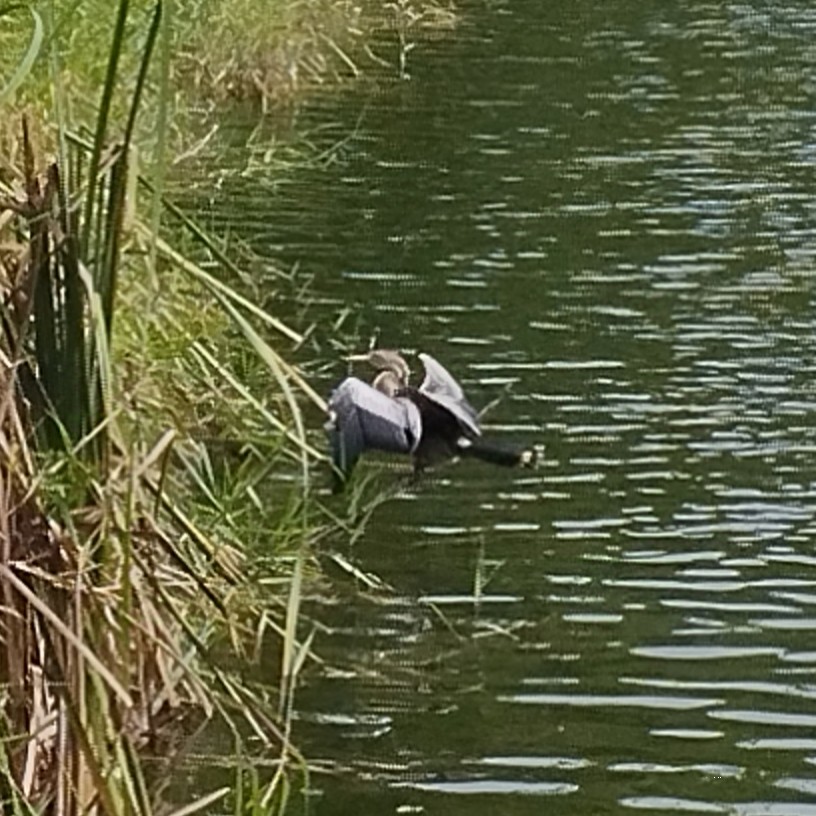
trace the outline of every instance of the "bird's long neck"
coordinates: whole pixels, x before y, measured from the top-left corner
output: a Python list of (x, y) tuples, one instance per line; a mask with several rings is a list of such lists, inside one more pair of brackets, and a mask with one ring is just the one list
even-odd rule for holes
[(406, 384), (397, 372), (391, 369), (384, 369), (377, 374), (372, 383), (373, 387), (383, 393), (392, 398), (396, 397), (401, 390), (405, 388)]

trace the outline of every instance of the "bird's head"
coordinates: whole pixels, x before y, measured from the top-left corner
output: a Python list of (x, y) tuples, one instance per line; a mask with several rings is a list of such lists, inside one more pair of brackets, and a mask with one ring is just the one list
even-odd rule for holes
[(411, 373), (410, 368), (404, 358), (396, 350), (380, 349), (373, 349), (365, 353), (347, 356), (348, 361), (355, 361), (366, 362), (374, 368), (378, 373), (387, 372), (393, 375), (401, 386), (407, 386)]

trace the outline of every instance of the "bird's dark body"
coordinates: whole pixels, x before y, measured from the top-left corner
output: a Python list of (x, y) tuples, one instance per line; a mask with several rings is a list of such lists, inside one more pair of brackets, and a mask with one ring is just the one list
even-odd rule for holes
[(413, 452), (414, 470), (418, 471), (455, 456), (460, 452), (458, 440), (465, 435), (460, 423), (449, 410), (435, 402), (416, 388), (409, 387), (400, 390), (398, 393), (405, 396), (416, 405), (422, 418), (422, 432), (418, 443)]

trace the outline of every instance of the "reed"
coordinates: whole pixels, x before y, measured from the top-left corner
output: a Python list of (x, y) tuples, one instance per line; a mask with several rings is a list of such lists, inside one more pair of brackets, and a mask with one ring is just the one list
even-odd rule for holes
[[(397, 0), (393, 2), (334, 0), (279, 0), (271, 5), (251, 0), (230, 0), (226, 2), (188, 1), (196, 4), (196, 14), (205, 24), (190, 31), (190, 48), (178, 65), (189, 86), (201, 97), (208, 99), (253, 99), (265, 110), (276, 103), (294, 101), (306, 91), (390, 72), (395, 76), (407, 77), (405, 59), (420, 37), (452, 29), (458, 19), (451, 0)], [(208, 36), (214, 29), (221, 33), (215, 43)], [(391, 47), (396, 36), (397, 49)]]
[[(311, 657), (311, 635), (301, 635), (300, 602), (311, 526), (308, 514), (311, 466), (320, 455), (308, 442), (300, 404), (320, 400), (265, 335), (297, 339), (298, 335), (176, 251), (160, 235), (162, 161), (153, 161), (148, 221), (142, 224), (134, 210), (138, 176), (135, 136), (155, 44), (165, 45), (161, 3), (151, 6), (139, 38), (124, 36), (133, 24), (128, 0), (116, 4), (101, 94), (93, 127), (78, 132), (72, 128), (54, 8), (34, 20), (34, 34), (6, 91), (26, 79), (35, 58), (47, 59), (53, 86), (56, 159), (43, 160), (32, 127), (24, 121), (17, 162), (7, 161), (0, 182), (0, 635), (0, 807), (13, 814), (153, 814), (160, 805), (162, 773), (144, 764), (144, 756), (160, 757), (165, 770), (188, 741), (191, 721), (218, 717), (232, 733), (239, 781), (250, 755), (270, 758), (270, 775), (256, 778), (252, 789), (220, 787), (181, 807), (188, 814), (230, 802), (237, 812), (283, 812), (292, 773), (307, 774), (305, 763), (291, 744), (292, 699), (298, 674)], [(184, 317), (158, 325), (182, 279), (195, 290), (197, 320), (232, 327), (268, 368), (277, 393), (273, 405), (257, 400)], [(267, 541), (287, 543), (291, 569), (280, 578), (287, 589), (276, 604), (262, 601), (247, 575), (243, 536), (265, 518)], [(237, 666), (270, 631), (280, 642), (279, 698), (273, 702), (224, 667), (224, 651)], [(167, 422), (178, 410), (198, 411), (203, 405), (216, 426), (235, 419), (239, 454), (225, 456), (218, 481), (208, 446), (193, 438), (184, 416)], [(138, 329), (153, 333), (143, 356), (161, 342), (178, 344), (166, 365), (185, 359), (188, 393), (177, 393), (156, 379), (169, 371), (158, 361), (127, 355), (127, 336)], [(271, 463), (296, 464), (298, 492), (274, 519), (258, 492)], [(243, 521), (224, 498), (231, 493), (247, 496), (259, 515)], [(122, 64), (134, 65), (127, 104), (121, 103)], [(187, 222), (187, 233), (201, 243), (214, 243)], [(129, 315), (141, 297), (151, 310)]]
[[(266, 110), (281, 104), (297, 103), (304, 93), (363, 78), (406, 75), (406, 56), (422, 38), (448, 34), (459, 20), (453, 0), (261, 0), (164, 0), (163, 13), (169, 24), (162, 28), (158, 59), (154, 61), (150, 81), (161, 82), (163, 77), (173, 77), (173, 89), (179, 97), (176, 114), (194, 100), (198, 117), (202, 115), (217, 128), (215, 113), (223, 100), (252, 100)], [(10, 3), (0, 13), (11, 25), (0, 24), (0, 105), (13, 100), (16, 107), (34, 106), (39, 112), (50, 89), (51, 77), (39, 68), (37, 57), (47, 41), (47, 16), (58, 33), (69, 70), (66, 77), (76, 91), (71, 103), (79, 115), (89, 121), (94, 114), (95, 96), (90, 92), (103, 83), (101, 68), (105, 63), (109, 4), (102, 0), (63, 2), (43, 0), (31, 11), (22, 3)], [(173, 122), (174, 95), (158, 95), (142, 120), (139, 142), (143, 144), (187, 143), (189, 127)], [(126, 38), (133, 38), (152, 9), (151, 0), (130, 0), (130, 24), (124, 32)], [(136, 70), (138, 60), (123, 52), (122, 75), (128, 76)], [(120, 116), (128, 101), (113, 98), (113, 110)], [(0, 121), (0, 137), (6, 126)]]

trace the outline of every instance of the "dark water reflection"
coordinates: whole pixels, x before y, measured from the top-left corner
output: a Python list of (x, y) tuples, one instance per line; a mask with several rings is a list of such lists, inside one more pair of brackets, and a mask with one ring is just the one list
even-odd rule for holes
[(410, 81), (389, 80), (310, 106), (304, 121), (348, 138), (332, 164), (305, 170), (281, 189), (229, 178), (210, 216), (263, 251), (315, 274), (316, 311), (330, 318), (351, 306), (364, 335), (379, 326), (384, 345), (427, 349), (461, 376), (475, 404), (485, 404), (511, 386), (486, 423), (506, 440), (545, 442), (547, 462), (535, 473), (507, 473), (464, 462), (381, 506), (348, 557), (394, 586), (394, 594), (356, 593), (310, 611), (332, 627), (315, 645), (332, 670), (310, 678), (299, 697), (299, 739), (306, 754), (334, 771), (314, 778), (313, 813), (659, 813), (816, 814), (816, 434), (814, 430), (816, 339), (812, 290), (816, 249), (816, 12), (808, 3), (462, 1), (463, 24), (453, 37), (421, 43), (409, 58)]

